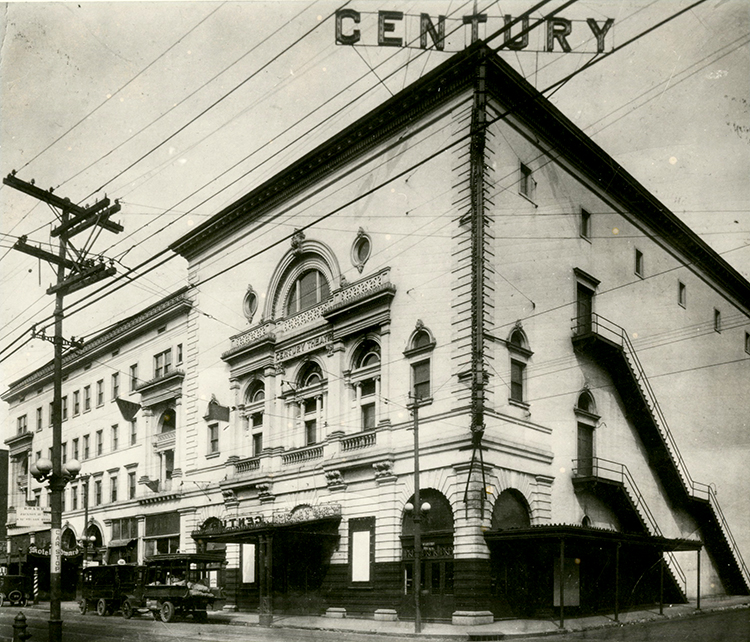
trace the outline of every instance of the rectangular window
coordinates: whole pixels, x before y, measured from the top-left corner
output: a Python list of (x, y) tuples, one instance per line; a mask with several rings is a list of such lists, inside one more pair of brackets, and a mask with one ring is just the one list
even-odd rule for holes
[(136, 496), (136, 472), (128, 472), (128, 498), (133, 500)]
[(111, 445), (112, 451), (117, 451), (119, 444), (119, 429), (117, 424), (111, 426)]
[(39, 432), (42, 430), (43, 426), (43, 411), (42, 407), (40, 407), (36, 409), (36, 431)]
[(258, 456), (262, 452), (263, 446), (263, 437), (262, 433), (257, 433), (252, 435), (253, 449), (253, 456)]
[(636, 275), (643, 277), (644, 275), (644, 259), (643, 254), (640, 250), (636, 249), (635, 252), (635, 266), (634, 270)]
[(716, 309), (714, 309), (714, 329), (715, 331), (720, 333), (721, 331), (721, 314), (720, 310)]
[(511, 384), (510, 388), (511, 396), (510, 398), (515, 401), (524, 402), (524, 384), (525, 364), (519, 361), (511, 360)]
[(183, 348), (182, 344), (178, 344), (176, 347), (175, 360), (175, 364), (178, 365), (182, 364), (183, 360)]
[(242, 583), (249, 584), (254, 584), (256, 581), (256, 545), (252, 543), (241, 545), (242, 565)]
[(113, 503), (117, 502), (118, 498), (118, 480), (117, 476), (111, 476), (110, 479), (110, 502)]
[(96, 404), (98, 408), (104, 404), (104, 380), (99, 380), (96, 384)]
[(372, 573), (374, 546), (374, 534), (375, 518), (370, 516), (365, 518), (354, 518), (349, 520), (349, 558), (351, 582), (360, 585), (369, 584), (372, 580)]
[(135, 445), (137, 441), (137, 422), (136, 418), (133, 418), (130, 423), (130, 445)]
[(587, 211), (582, 209), (581, 211), (580, 232), (580, 236), (586, 239), (590, 239), (591, 233), (591, 214)]
[(72, 440), (72, 458), (78, 460), (79, 458), (79, 440), (80, 439), (76, 438)]
[(66, 421), (68, 418), (68, 397), (64, 395), (61, 399), (61, 407), (62, 421)]
[(52, 427), (54, 419), (54, 404), (50, 402), (49, 407), (49, 426)]
[(111, 528), (112, 539), (117, 540), (132, 540), (138, 538), (137, 525), (137, 518), (131, 517), (130, 518), (112, 519)]
[(71, 492), (70, 490), (71, 500), (71, 510), (76, 511), (78, 508), (78, 486), (71, 486)]
[(119, 372), (114, 372), (111, 377), (111, 384), (112, 388), (111, 395), (112, 400), (118, 399), (119, 395)]
[(103, 453), (103, 430), (97, 430), (95, 436), (95, 452), (96, 456), (101, 456)]
[(172, 355), (171, 348), (154, 356), (154, 378), (159, 378), (169, 373), (171, 369), (171, 359)]
[(314, 419), (305, 421), (305, 427), (306, 445), (311, 445), (316, 443), (317, 439), (317, 421)]
[(138, 385), (138, 364), (132, 364), (129, 369), (129, 376), (130, 386), (129, 388), (130, 392), (134, 392)]
[(27, 415), (25, 414), (17, 418), (17, 434), (22, 434), (27, 432)]
[(683, 282), (678, 282), (678, 304), (684, 308), (686, 305), (686, 286)]
[(67, 442), (63, 442), (61, 445), (61, 454), (62, 462), (64, 465), (67, 461)]
[(210, 424), (208, 427), (208, 442), (209, 446), (208, 450), (209, 454), (219, 453), (219, 429), (218, 424)]
[(102, 480), (96, 480), (94, 484), (94, 496), (95, 494), (94, 502), (96, 506), (101, 505), (102, 501)]
[(80, 413), (80, 391), (73, 391), (73, 416), (78, 416)]
[(533, 200), (535, 183), (532, 174), (532, 170), (521, 162), (520, 169), (519, 193), (528, 198)]
[(413, 393), (415, 399), (425, 399), (430, 397), (430, 360), (426, 360), (412, 365)]
[(84, 435), (83, 440), (83, 458), (84, 460), (88, 460), (90, 455), (90, 442), (89, 435)]
[(361, 427), (363, 431), (375, 429), (375, 403), (369, 403), (361, 406)]

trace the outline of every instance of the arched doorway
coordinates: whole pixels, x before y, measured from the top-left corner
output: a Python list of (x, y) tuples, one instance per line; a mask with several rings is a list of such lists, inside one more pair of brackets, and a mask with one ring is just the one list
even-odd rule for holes
[[(545, 575), (535, 572), (533, 551), (519, 545), (511, 547), (494, 544), (490, 547), (492, 610), (495, 617), (515, 617), (532, 613), (534, 609), (530, 599), (532, 593), (530, 583), (536, 581)], [(491, 523), (491, 531), (503, 531), (529, 528), (531, 524), (529, 504), (523, 494), (515, 489), (506, 489), (500, 493), (493, 508)]]
[[(420, 491), (420, 504), (429, 504), (429, 510), (423, 513), (421, 523), (421, 537), (422, 543), (421, 564), (420, 601), (422, 619), (449, 619), (455, 609), (454, 588), (454, 564), (453, 547), (454, 525), (453, 511), (447, 498), (436, 489), (427, 488)], [(401, 612), (408, 617), (414, 617), (413, 569), (414, 561), (414, 527), (413, 512), (404, 510), (402, 522), (402, 547), (403, 599)], [(407, 502), (413, 506), (415, 501), (413, 495)]]

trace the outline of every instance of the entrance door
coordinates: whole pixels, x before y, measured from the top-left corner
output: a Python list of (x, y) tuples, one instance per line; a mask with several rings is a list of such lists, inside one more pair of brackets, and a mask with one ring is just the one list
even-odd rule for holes
[(590, 333), (592, 330), (593, 300), (594, 292), (579, 282), (577, 286), (576, 334), (580, 335)]
[[(420, 603), (421, 618), (428, 620), (446, 619), (454, 612), (454, 563), (452, 559), (428, 559), (421, 561), (421, 580)], [(413, 617), (415, 609), (413, 587), (413, 563), (406, 563), (404, 567), (405, 588), (404, 616)]]
[(593, 459), (594, 455), (593, 440), (593, 428), (585, 424), (579, 423), (578, 428), (577, 453), (577, 470), (579, 476), (593, 476)]

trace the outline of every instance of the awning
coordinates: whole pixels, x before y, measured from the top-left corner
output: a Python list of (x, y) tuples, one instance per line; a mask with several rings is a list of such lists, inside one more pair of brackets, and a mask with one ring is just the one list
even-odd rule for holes
[(109, 548), (117, 548), (129, 546), (128, 545), (133, 542), (136, 541), (135, 538), (130, 538), (128, 539), (122, 539), (110, 540), (107, 546)]
[(558, 540), (562, 539), (575, 540), (593, 540), (601, 542), (607, 542), (649, 546), (662, 551), (700, 551), (703, 545), (700, 540), (678, 539), (672, 539), (664, 537), (620, 532), (596, 528), (572, 525), (540, 525), (527, 528), (487, 531), (483, 534), (487, 543), (496, 543), (535, 540)]
[(125, 421), (132, 422), (136, 414), (141, 407), (139, 404), (122, 399), (118, 397), (115, 401)]

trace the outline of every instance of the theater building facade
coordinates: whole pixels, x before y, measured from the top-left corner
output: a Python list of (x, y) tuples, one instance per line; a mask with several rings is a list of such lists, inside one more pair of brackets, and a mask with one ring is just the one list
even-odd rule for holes
[[(415, 511), (420, 511), (422, 617), (474, 624), (499, 618), (602, 611), (708, 595), (747, 594), (750, 578), (710, 480), (695, 480), (679, 446), (701, 429), (700, 416), (737, 423), (740, 400), (749, 398), (750, 284), (495, 53), (478, 43), (450, 59), (172, 244), (188, 264), (179, 382), (160, 378), (137, 387), (135, 403), (149, 416), (143, 478), (133, 508), (138, 556), (165, 550), (224, 550), (227, 564), (217, 581), (225, 587), (228, 608), (261, 612), (261, 616), (299, 612), (406, 619), (414, 616)], [(648, 379), (652, 372), (693, 368), (707, 359), (727, 363), (738, 395), (718, 403), (708, 370), (696, 370), (689, 389)], [(414, 505), (415, 423), (419, 434), (420, 502)], [(672, 345), (684, 328), (695, 328), (686, 351)], [(170, 487), (157, 483), (163, 461), (171, 465)], [(172, 402), (178, 412), (174, 430), (162, 415)], [(148, 520), (147, 514), (176, 514), (173, 521)]]

